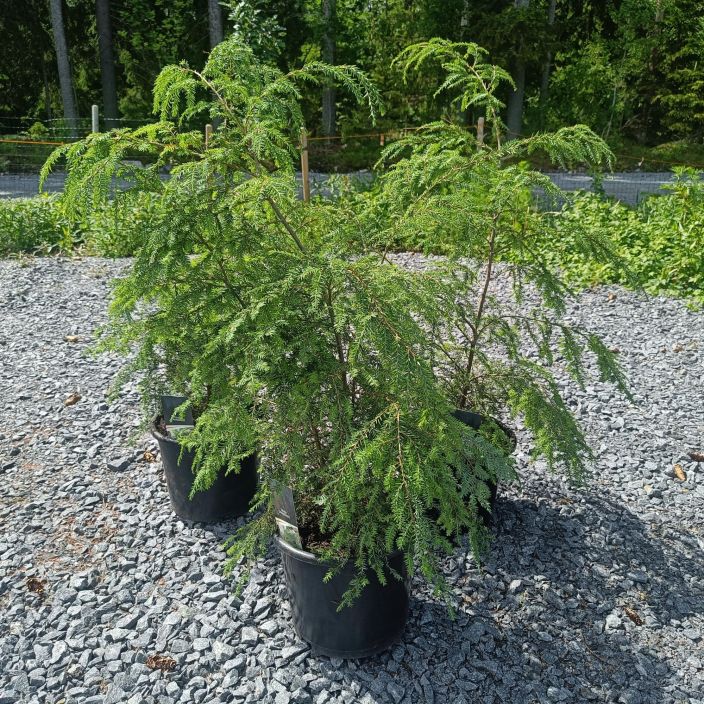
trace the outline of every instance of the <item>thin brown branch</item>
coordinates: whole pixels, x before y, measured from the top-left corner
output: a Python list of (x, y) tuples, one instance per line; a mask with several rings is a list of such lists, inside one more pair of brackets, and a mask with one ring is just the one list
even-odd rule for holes
[(336, 348), (338, 359), (342, 367), (341, 374), (341, 379), (344, 391), (352, 401), (350, 390), (347, 379), (347, 361), (345, 357), (344, 347), (342, 338), (337, 328), (337, 323), (332, 301), (332, 291), (331, 284), (328, 283), (325, 295), (325, 301), (335, 340)]
[[(489, 238), (489, 250), (484, 281), (480, 297), (475, 315), (475, 321), (476, 331), (474, 335), (470, 346), (465, 373), (468, 379), (470, 378), (479, 339), (480, 327), (481, 320), (484, 310), (492, 277), (495, 252), (495, 247), (497, 232), (497, 222), (498, 214), (495, 214)], [(459, 397), (458, 406), (463, 409), (467, 401), (468, 386), (469, 382), (467, 380)]]
[[(217, 256), (213, 248), (202, 235), (202, 234), (196, 231), (196, 238), (207, 250), (211, 256), (215, 258), (223, 279), (223, 282), (227, 288), (243, 309), (247, 307), (245, 303), (232, 283), (228, 275), (221, 257)], [(217, 226), (220, 230), (220, 224), (216, 217)]]
[(283, 226), (294, 241), (301, 252), (306, 253), (306, 249), (298, 235), (293, 227), (287, 219), (276, 203), (268, 194), (265, 198), (272, 208), (278, 220)]

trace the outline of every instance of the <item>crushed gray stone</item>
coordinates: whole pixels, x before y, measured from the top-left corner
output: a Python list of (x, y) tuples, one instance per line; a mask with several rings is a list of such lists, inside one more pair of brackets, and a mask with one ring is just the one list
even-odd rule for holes
[[(517, 457), (522, 486), (500, 489), (492, 553), (480, 571), (464, 546), (445, 562), (456, 613), (454, 620), (418, 578), (413, 581), (410, 619), (403, 641), (375, 658), (354, 662), (319, 656), (295, 636), (279, 557), (271, 550), (239, 600), (232, 595), (236, 578), (224, 577), (222, 542), (240, 524), (231, 522), (208, 526), (187, 524), (173, 517), (159, 462), (146, 462), (144, 451), (159, 452), (153, 439), (142, 431), (137, 386), (131, 382), (114, 401), (107, 393), (123, 362), (112, 355), (88, 356), (93, 331), (105, 321), (109, 281), (125, 272), (130, 262), (89, 258), (0, 260), (0, 475), (0, 702), (176, 704), (182, 702), (405, 704), (444, 702), (621, 702), (625, 704), (704, 702), (704, 464), (691, 461), (687, 452), (704, 449), (704, 316), (679, 301), (604, 287), (584, 292), (568, 304), (567, 320), (585, 324), (616, 349), (633, 386), (634, 404), (606, 385), (588, 380), (585, 390), (568, 383), (558, 358), (558, 380), (566, 400), (585, 429), (597, 455), (591, 482), (585, 489), (575, 490), (529, 457), (533, 446), (519, 425)], [(145, 663), (152, 654), (174, 658), (174, 671), (150, 670)], [(428, 266), (427, 258), (401, 254), (396, 259), (410, 268)], [(26, 589), (30, 576), (45, 585), (41, 595)], [(75, 405), (63, 406), (72, 392), (82, 397)], [(680, 465), (687, 479), (677, 479), (673, 465)], [(66, 335), (79, 335), (79, 342), (67, 344)]]

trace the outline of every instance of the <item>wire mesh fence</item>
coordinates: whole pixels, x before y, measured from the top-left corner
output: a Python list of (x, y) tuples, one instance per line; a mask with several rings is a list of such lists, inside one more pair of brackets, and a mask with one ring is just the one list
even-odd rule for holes
[(44, 139), (62, 141), (69, 141), (81, 138), (91, 132), (94, 126), (100, 131), (106, 131), (114, 128), (139, 126), (148, 123), (149, 119), (130, 119), (126, 118), (108, 119), (103, 116), (98, 116), (96, 125), (94, 125), (92, 117), (69, 119), (63, 118), (39, 119), (27, 117), (9, 117), (0, 115), (0, 135), (7, 137), (23, 138), (39, 140)]
[[(30, 197), (39, 194), (39, 174), (42, 166), (53, 150), (58, 146), (81, 139), (94, 130), (103, 131), (125, 127), (135, 127), (146, 124), (148, 120), (125, 119), (107, 120), (101, 116), (95, 124), (91, 118), (81, 118), (73, 120), (59, 119), (45, 119), (40, 121), (32, 118), (4, 117), (0, 116), (0, 198)], [(41, 190), (51, 193), (62, 192), (66, 175), (59, 170), (49, 175)]]
[[(56, 146), (84, 137), (96, 126), (88, 119), (75, 120), (70, 124), (64, 119), (36, 121), (31, 119), (0, 117), (0, 198), (31, 197), (39, 193), (39, 172), (47, 157)], [(318, 186), (328, 173), (349, 173), (366, 182), (372, 179), (371, 167), (380, 156), (384, 146), (415, 129), (403, 127), (371, 133), (347, 135), (330, 138), (313, 136), (307, 138), (307, 147), (312, 179)], [(640, 171), (643, 162), (632, 158), (634, 170), (605, 174), (599, 179), (601, 188), (608, 195), (630, 205), (635, 205), (648, 195), (664, 192), (663, 188), (675, 178), (670, 168), (680, 164), (663, 162), (657, 165), (658, 171)], [(568, 192), (594, 189), (594, 180), (590, 174), (579, 172), (545, 171), (556, 185)], [(51, 174), (43, 186), (45, 192), (61, 192), (66, 176), (59, 170)], [(99, 130), (121, 127), (134, 127), (146, 123), (146, 120), (114, 120), (109, 123), (102, 118), (97, 126)], [(555, 203), (543, 202), (547, 206), (554, 207)], [(628, 160), (620, 158), (619, 162), (629, 164)]]

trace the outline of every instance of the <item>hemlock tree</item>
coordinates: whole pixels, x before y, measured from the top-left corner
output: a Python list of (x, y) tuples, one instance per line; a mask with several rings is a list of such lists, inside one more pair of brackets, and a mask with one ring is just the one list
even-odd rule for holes
[[(197, 415), (195, 429), (182, 439), (196, 454), (195, 490), (209, 487), (223, 467), (232, 468), (256, 446), (262, 458), (257, 517), (234, 536), (230, 546), (231, 565), (262, 553), (274, 528), (271, 481), (292, 487), (304, 545), (335, 569), (352, 562), (356, 573), (341, 603), (346, 606), (366, 587), (369, 568), (384, 582), (390, 552), (402, 550), (409, 570), (417, 567), (439, 594), (448, 595), (440, 569), (440, 553), (453, 550), (449, 535), (466, 532), (476, 556), (487, 546), (487, 534), (478, 510), (489, 506), (489, 483), (516, 476), (505, 447), (453, 417), (458, 400), (484, 411), (499, 408), (508, 395), (509, 410), (523, 413), (536, 436), (537, 451), (578, 477), (587, 449), (567, 409), (556, 400), (548, 372), (517, 353), (506, 362), (491, 345), (511, 339), (511, 325), (486, 295), (476, 315), (460, 317), (465, 308), (457, 303), (477, 267), (455, 274), (463, 255), (483, 255), (486, 271), (493, 272), (500, 225), (501, 242), (525, 222), (513, 192), (515, 184), (544, 183), (531, 173), (521, 182), (519, 168), (503, 173), (502, 162), (532, 148), (523, 140), (477, 155), (470, 136), (450, 125), (433, 125), (395, 151), (412, 150), (385, 179), (379, 203), (353, 199), (300, 201), (295, 171), (302, 118), (300, 86), (335, 81), (376, 115), (378, 92), (356, 67), (312, 63), (288, 74), (258, 62), (251, 51), (232, 38), (215, 47), (202, 72), (183, 64), (164, 68), (155, 84), (156, 125), (94, 136), (57, 150), (44, 168), (43, 178), (61, 157), (67, 160), (65, 207), (86, 212), (109, 197), (115, 177), (159, 196), (162, 204), (129, 275), (116, 283), (104, 347), (134, 354), (124, 373), (141, 372), (147, 404), (164, 385), (187, 394)], [(492, 93), (506, 73), (482, 61), (479, 47), (431, 42), (404, 55), (410, 65), (440, 55), (450, 72), (444, 87), (462, 89), (463, 110), (472, 102), (486, 106), (497, 143), (502, 127), (493, 117), (501, 105)], [(449, 265), (418, 274), (393, 264), (385, 253), (388, 240), (420, 229), (445, 236), (457, 255)], [(608, 155), (600, 139), (580, 128), (532, 142), (563, 158)], [(462, 205), (465, 196), (478, 200), (472, 186), (486, 178), (514, 207), (495, 214), (496, 203)], [(201, 132), (180, 132), (176, 123), (200, 119), (220, 122), (209, 149), (204, 148)], [(560, 299), (554, 277), (534, 275), (550, 304)], [(607, 377), (621, 381), (611, 356), (592, 342)], [(142, 171), (124, 160), (133, 153), (149, 154), (154, 163)], [(576, 374), (582, 369), (579, 352), (570, 341), (565, 348)], [(444, 337), (457, 323), (464, 325), (465, 345)], [(170, 180), (162, 182), (158, 168), (173, 163)], [(439, 355), (454, 361), (442, 369)], [(546, 426), (568, 433), (564, 439)]]
[[(408, 47), (397, 60), (405, 72), (425, 69), (426, 63), (440, 64), (446, 77), (437, 92), (449, 91), (462, 111), (471, 106), (483, 109), (492, 138), (479, 149), (474, 134), (461, 125), (437, 121), (387, 148), (384, 157), (390, 168), (382, 177), (380, 202), (388, 229), (379, 233), (380, 243), (426, 242), (433, 248), (441, 247), (449, 254), (437, 295), (443, 302), (444, 317), (427, 322), (432, 331), (426, 350), (453, 406), (487, 415), (520, 417), (532, 434), (537, 456), (543, 456), (551, 469), (563, 468), (570, 480), (582, 482), (592, 456), (588, 445), (560, 391), (560, 386), (550, 368), (559, 356), (574, 382), (582, 386), (588, 368), (626, 393), (626, 383), (612, 353), (588, 330), (561, 321), (570, 291), (555, 268), (548, 266), (538, 244), (552, 224), (551, 216), (536, 206), (534, 193), (541, 190), (559, 202), (568, 198), (548, 178), (520, 161), (539, 150), (560, 166), (584, 164), (592, 168), (611, 164), (612, 156), (606, 144), (584, 125), (505, 142), (505, 127), (499, 116), (503, 106), (496, 96), (502, 84), (511, 80), (507, 71), (486, 62), (486, 51), (474, 44), (433, 40)], [(621, 266), (612, 243), (601, 231), (575, 230), (571, 245), (589, 259)]]
[[(257, 62), (250, 50), (230, 39), (216, 46), (202, 72), (183, 65), (164, 68), (155, 85), (155, 108), (162, 121), (144, 128), (90, 136), (80, 143), (59, 148), (45, 167), (43, 177), (59, 159), (66, 158), (68, 174), (64, 197), (67, 208), (86, 212), (109, 197), (115, 177), (160, 196), (161, 208), (128, 276), (116, 283), (105, 347), (135, 354), (125, 371), (146, 373), (143, 387), (147, 403), (164, 385), (187, 394), (197, 412), (196, 427), (183, 441), (196, 452), (196, 490), (210, 486), (218, 473), (258, 447), (262, 457), (262, 483), (256, 506), (262, 512), (232, 540), (231, 559), (260, 555), (273, 529), (270, 479), (293, 488), (305, 543), (335, 568), (351, 560), (357, 571), (343, 602), (347, 605), (366, 585), (368, 567), (384, 579), (388, 553), (401, 548), (410, 569), (416, 564), (440, 593), (444, 588), (437, 550), (452, 550), (445, 528), (468, 528), (476, 553), (486, 544), (486, 531), (476, 513), (488, 501), (488, 480), (512, 474), (510, 460), (484, 436), (456, 421), (428, 358), (421, 353), (428, 335), (422, 321), (437, 317), (434, 280), (390, 265), (384, 254), (369, 248), (371, 237), (358, 210), (343, 201), (300, 201), (294, 165), (302, 120), (300, 85), (336, 81), (375, 114), (378, 92), (355, 67), (314, 63), (287, 74)], [(199, 132), (180, 133), (172, 121), (199, 118), (221, 121), (208, 150)], [(125, 162), (125, 155), (143, 152), (155, 159), (144, 171)], [(163, 163), (175, 163), (168, 182), (158, 178)], [(429, 511), (435, 507), (442, 525)]]

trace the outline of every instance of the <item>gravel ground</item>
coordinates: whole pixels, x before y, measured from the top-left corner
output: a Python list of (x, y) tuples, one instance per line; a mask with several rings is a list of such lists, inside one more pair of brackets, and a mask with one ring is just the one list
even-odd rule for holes
[[(234, 525), (188, 526), (172, 516), (159, 462), (146, 462), (143, 453), (157, 449), (148, 435), (128, 444), (140, 421), (136, 391), (131, 387), (113, 404), (106, 399), (106, 389), (121, 365), (117, 358), (85, 356), (92, 331), (104, 320), (108, 280), (125, 269), (125, 261), (40, 259), (0, 262), (0, 476), (0, 702), (154, 703), (197, 702), (431, 703), (510, 702), (704, 702), (704, 465), (691, 462), (686, 452), (703, 449), (704, 314), (689, 311), (682, 302), (660, 298), (645, 299), (614, 287), (584, 293), (570, 308), (569, 317), (591, 325), (616, 347), (633, 383), (637, 401), (633, 406), (599, 383), (568, 396), (600, 456), (589, 490), (576, 492), (528, 461), (528, 439), (518, 437), (522, 487), (502, 492), (492, 555), (481, 575), (461, 548), (445, 564), (460, 610), (454, 622), (420, 582), (414, 584), (411, 619), (403, 643), (374, 659), (346, 662), (317, 656), (293, 635), (279, 558), (272, 552), (256, 572), (241, 601), (221, 576), (221, 542)], [(169, 673), (149, 669), (145, 660), (155, 654), (172, 657), (177, 666)], [(684, 482), (674, 476), (676, 462), (687, 476)], [(74, 392), (81, 397), (73, 406), (63, 403)]]

